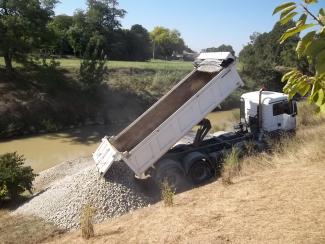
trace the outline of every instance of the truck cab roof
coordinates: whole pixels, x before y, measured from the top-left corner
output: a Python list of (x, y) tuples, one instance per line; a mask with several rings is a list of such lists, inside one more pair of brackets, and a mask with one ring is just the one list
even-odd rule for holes
[[(263, 91), (262, 94), (262, 103), (265, 104), (270, 104), (285, 100), (288, 100), (288, 95), (287, 95), (283, 93), (268, 91)], [(242, 99), (247, 100), (248, 100), (255, 103), (259, 103), (259, 91), (256, 91), (252, 92), (246, 93), (241, 96)]]

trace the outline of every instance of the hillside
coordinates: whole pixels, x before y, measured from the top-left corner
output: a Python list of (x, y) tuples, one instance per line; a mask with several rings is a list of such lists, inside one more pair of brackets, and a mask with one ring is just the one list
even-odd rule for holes
[[(86, 243), (248, 243), (325, 243), (325, 152), (324, 148), (325, 126), (323, 118), (310, 116), (310, 111), (303, 107), (300, 113), (300, 128), (295, 138), (284, 140), (280, 143), (275, 144), (275, 152), (271, 154), (256, 155), (245, 159), (241, 163), (241, 170), (238, 176), (233, 179), (233, 184), (225, 185), (219, 180), (176, 196), (174, 207), (164, 207), (162, 202), (95, 226), (95, 237)], [(82, 243), (80, 231), (74, 231), (48, 241), (52, 243)]]

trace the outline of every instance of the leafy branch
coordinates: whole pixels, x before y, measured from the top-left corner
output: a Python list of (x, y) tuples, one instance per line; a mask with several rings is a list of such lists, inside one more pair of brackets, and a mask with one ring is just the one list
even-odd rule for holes
[[(306, 58), (309, 64), (314, 70), (311, 76), (309, 76), (296, 69), (294, 69), (287, 73), (282, 77), (282, 81), (287, 83), (283, 89), (289, 96), (291, 98), (298, 93), (303, 96), (308, 96), (310, 102), (315, 104), (319, 107), (319, 111), (325, 112), (325, 26), (325, 12), (323, 8), (320, 9), (318, 16), (312, 13), (308, 8), (309, 5), (319, 2), (316, 0), (304, 0), (304, 3), (299, 4), (296, 2), (289, 2), (281, 4), (274, 9), (273, 14), (281, 13), (279, 22), (283, 25), (292, 20), (296, 21), (295, 27), (289, 28), (284, 32), (279, 41), (281, 43), (285, 42), (288, 38), (299, 35), (303, 31), (310, 30), (304, 35), (298, 43), (296, 48), (296, 52), (299, 59)], [(315, 23), (306, 23), (309, 17), (317, 22)], [(299, 11), (298, 6), (302, 7), (299, 19), (297, 16)], [(311, 30), (309, 29), (313, 27), (313, 29), (318, 26), (319, 30)]]

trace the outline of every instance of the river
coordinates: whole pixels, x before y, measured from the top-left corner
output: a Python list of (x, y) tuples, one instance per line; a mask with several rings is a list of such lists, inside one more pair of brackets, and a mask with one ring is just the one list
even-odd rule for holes
[[(91, 155), (99, 144), (102, 137), (112, 134), (112, 130), (105, 126), (89, 126), (81, 128), (69, 130), (58, 133), (52, 133), (26, 137), (0, 142), (0, 154), (17, 151), (18, 153), (23, 155), (26, 159), (26, 164), (32, 167), (36, 173), (54, 166), (59, 163), (64, 161), (77, 159), (77, 158)], [(223, 111), (210, 113), (207, 117), (211, 120), (212, 124), (224, 124), (233, 119), (233, 110), (229, 111)]]

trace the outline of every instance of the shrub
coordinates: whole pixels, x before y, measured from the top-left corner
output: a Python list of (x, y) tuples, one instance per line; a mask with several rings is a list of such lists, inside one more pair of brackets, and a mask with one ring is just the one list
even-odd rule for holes
[(27, 190), (31, 193), (32, 187), (32, 182), (37, 175), (33, 173), (33, 169), (28, 166), (23, 166), (25, 161), (24, 157), (15, 153), (7, 153), (0, 156), (0, 199), (8, 198), (13, 199), (17, 198), (17, 196)]
[(94, 237), (94, 233), (93, 220), (94, 215), (96, 211), (96, 210), (89, 205), (88, 203), (87, 205), (85, 205), (82, 211), (81, 216), (80, 222), (81, 226), (82, 238), (87, 239), (91, 239), (89, 238)]
[(57, 125), (52, 120), (48, 119), (44, 119), (41, 121), (41, 125), (44, 129), (45, 127), (45, 130), (49, 132), (56, 131), (58, 130)]
[(86, 90), (90, 90), (92, 89), (101, 83), (104, 79), (105, 74), (107, 73), (106, 60), (106, 59), (102, 53), (100, 54), (95, 50), (93, 53), (85, 55), (85, 57), (81, 60), (79, 72), (79, 80), (83, 89)]
[(8, 194), (8, 190), (6, 185), (4, 184), (3, 183), (0, 187), (0, 199), (4, 199)]
[(164, 204), (166, 207), (170, 207), (173, 206), (174, 203), (173, 199), (174, 199), (175, 192), (172, 188), (167, 180), (164, 180), (161, 185), (161, 195), (163, 202), (164, 200)]

